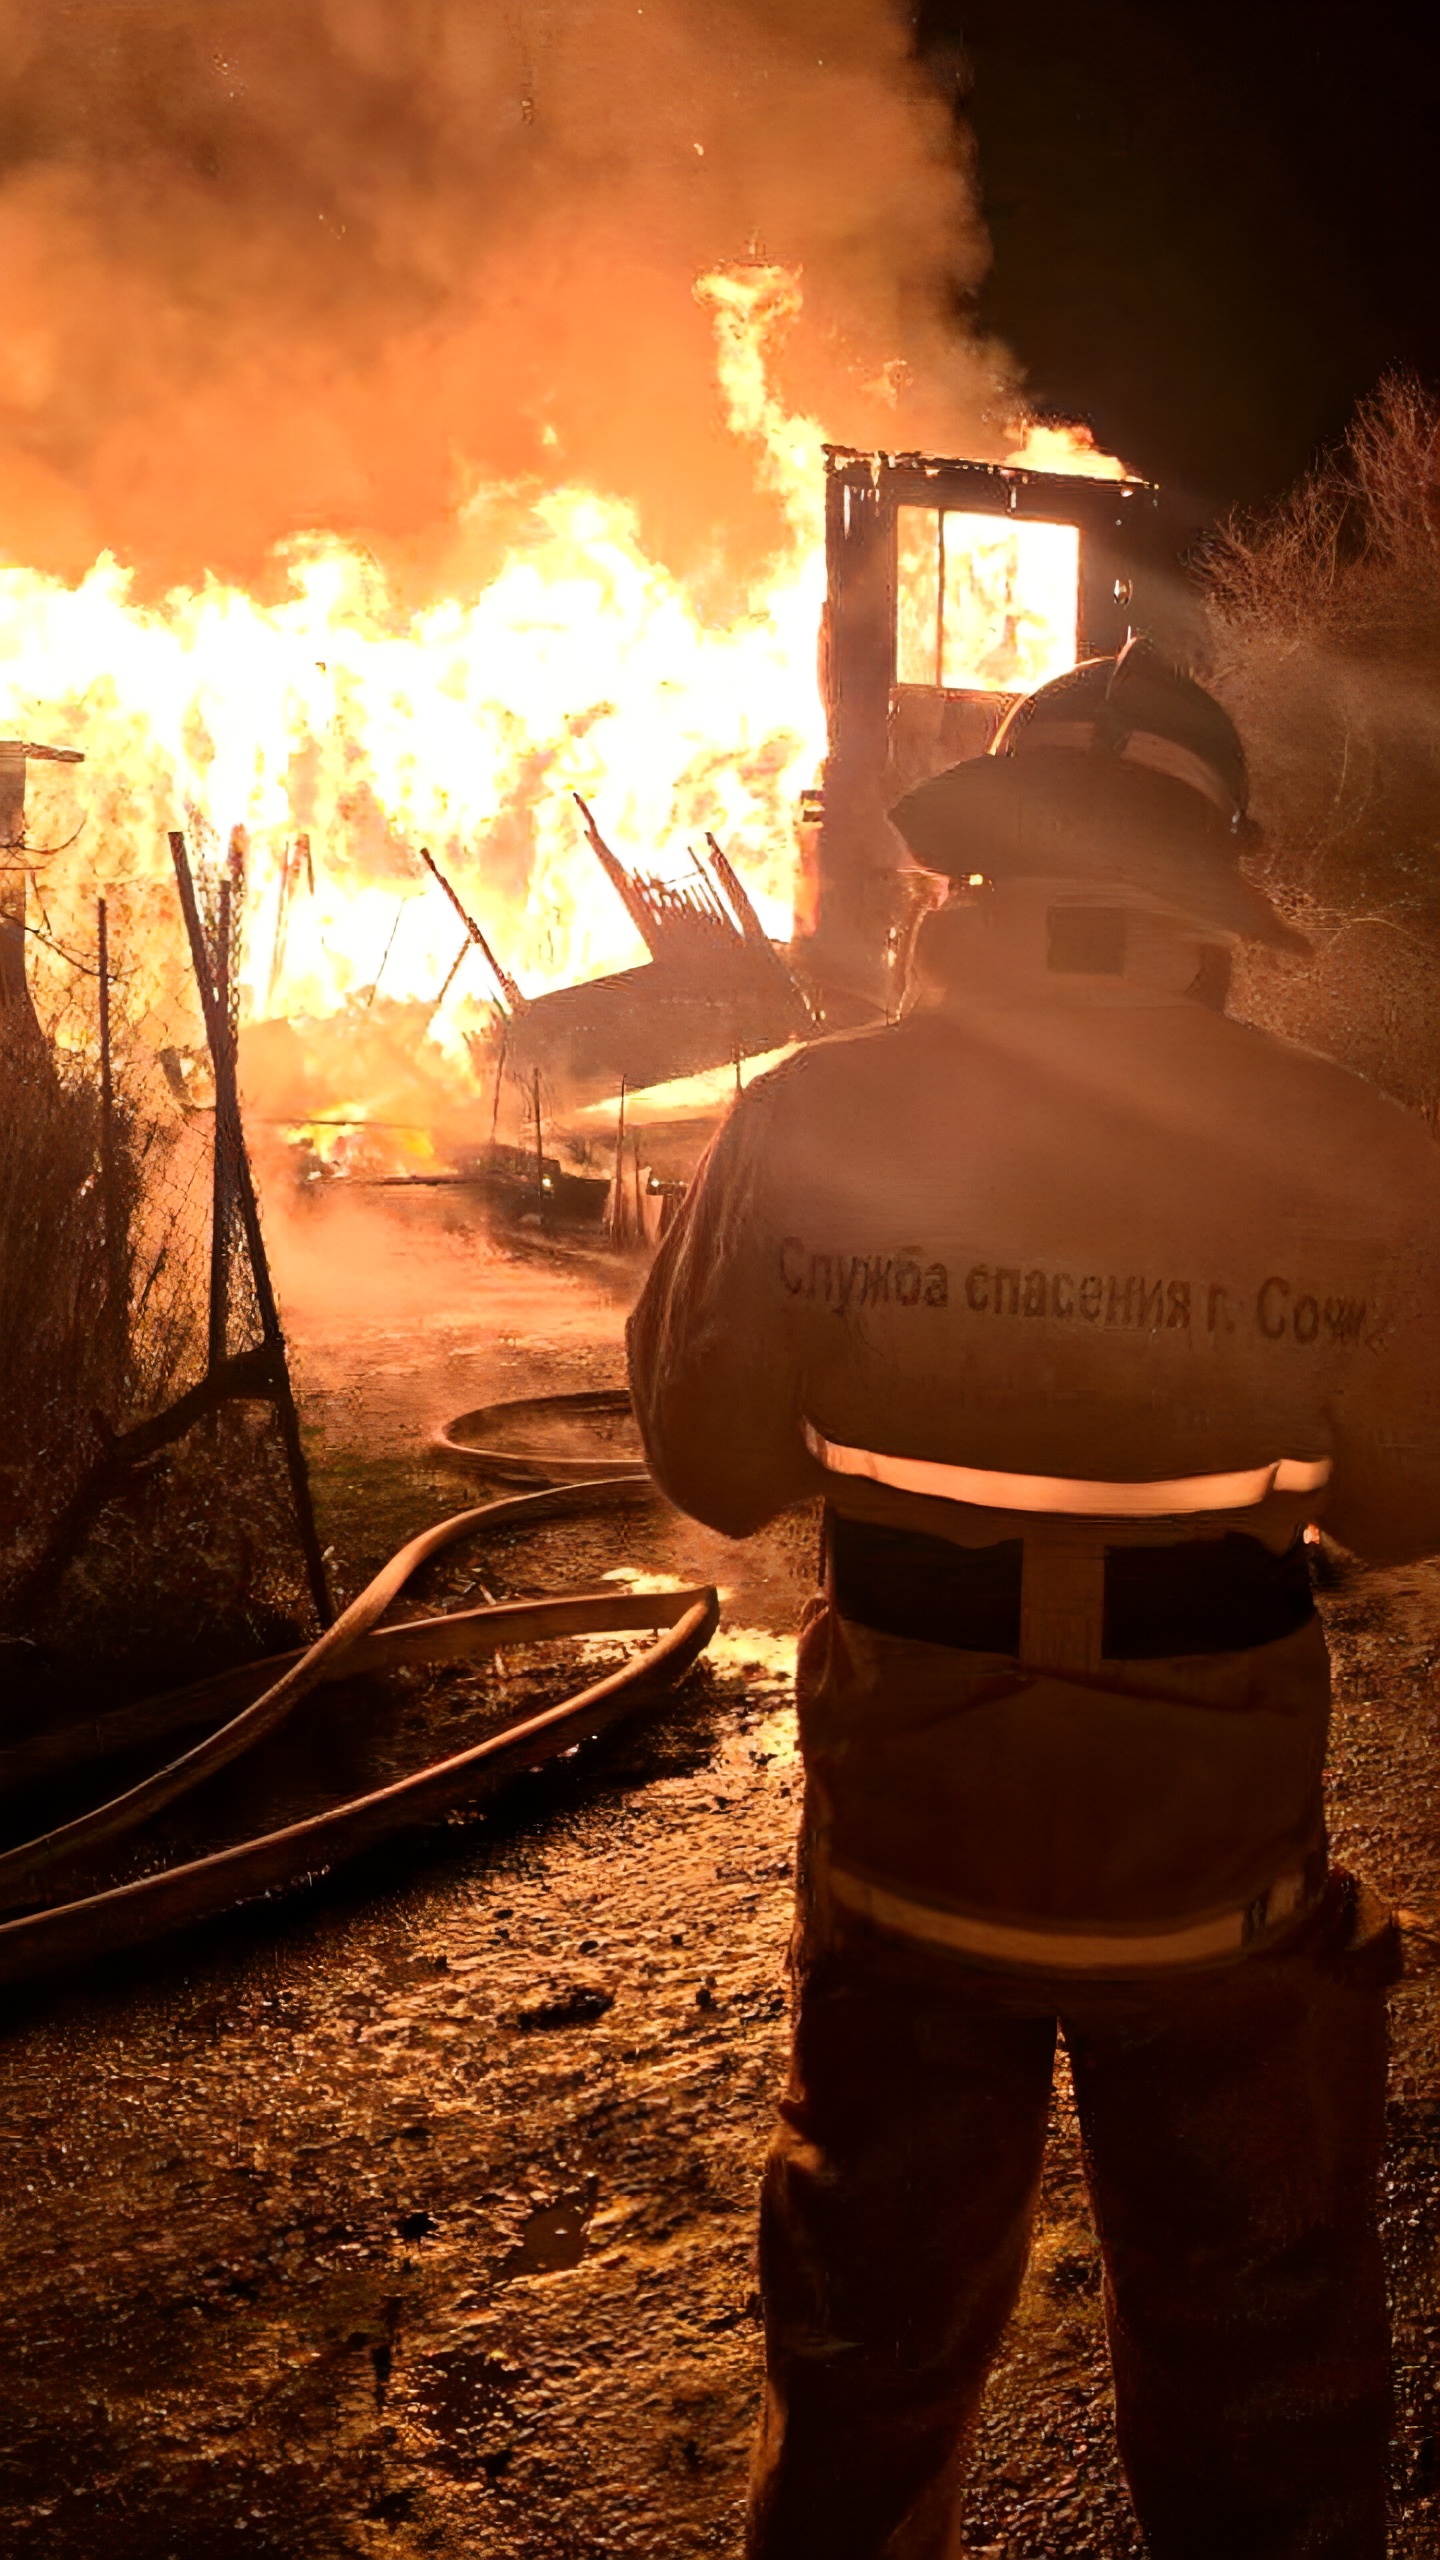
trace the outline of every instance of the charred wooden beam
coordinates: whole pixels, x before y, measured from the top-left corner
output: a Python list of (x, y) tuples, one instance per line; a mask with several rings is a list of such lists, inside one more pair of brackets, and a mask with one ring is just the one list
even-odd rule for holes
[(506, 1005), (512, 1012), (524, 1002), (519, 986), (498, 960), (477, 922), (468, 912), (451, 883), (426, 847), (421, 846), (420, 856), (456, 911), (471, 943), (479, 950), (487, 965)]

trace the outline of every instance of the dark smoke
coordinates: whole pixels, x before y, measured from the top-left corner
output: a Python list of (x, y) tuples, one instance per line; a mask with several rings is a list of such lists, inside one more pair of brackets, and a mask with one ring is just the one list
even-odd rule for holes
[(318, 526), (356, 535), (421, 576), (442, 573), (443, 526), (480, 478), (581, 478), (639, 501), (645, 535), (675, 567), (694, 567), (726, 541), (732, 566), (773, 539), (776, 524), (719, 417), (708, 318), (691, 293), (699, 269), (750, 255), (804, 266), (807, 311), (786, 354), (785, 389), (841, 439), (1004, 449), (1004, 367), (955, 320), (987, 260), (963, 146), (910, 58), (904, 14), (887, 0), (353, 0), (0, 0), (4, 152), (0, 183), (0, 543), (7, 558), (74, 576), (105, 546), (136, 566), (147, 589), (205, 572), (251, 578), (276, 540)]

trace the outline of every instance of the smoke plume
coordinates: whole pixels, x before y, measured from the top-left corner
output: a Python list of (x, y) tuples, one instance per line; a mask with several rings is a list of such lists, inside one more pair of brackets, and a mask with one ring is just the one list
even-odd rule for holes
[(154, 590), (206, 572), (252, 580), (274, 543), (316, 526), (358, 537), (421, 580), (438, 575), (456, 505), (482, 480), (583, 480), (639, 503), (644, 539), (675, 569), (758, 557), (777, 526), (743, 450), (725, 435), (715, 390), (711, 320), (692, 294), (700, 270), (753, 257), (802, 267), (806, 308), (784, 354), (784, 391), (839, 439), (1003, 452), (1013, 403), (1002, 362), (957, 320), (987, 261), (964, 145), (909, 55), (905, 16), (888, 0), (335, 0), (73, 0), (62, 10), (0, 0), (6, 143), (0, 190), (0, 552), (70, 577), (108, 546)]

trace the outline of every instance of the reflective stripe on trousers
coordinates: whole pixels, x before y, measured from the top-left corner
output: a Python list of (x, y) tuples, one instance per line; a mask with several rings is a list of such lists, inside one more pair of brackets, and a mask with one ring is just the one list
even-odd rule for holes
[(1303, 1868), (1283, 1873), (1258, 1900), (1243, 1908), (1165, 1929), (1141, 1932), (1037, 1929), (1006, 1924), (914, 1900), (831, 1863), (825, 1871), (835, 1901), (881, 1928), (990, 1963), (1046, 1971), (1123, 1976), (1223, 1961), (1241, 1954), (1257, 1940), (1293, 1921), (1307, 1901), (1315, 1900), (1325, 1880), (1320, 1861), (1310, 1879)]
[(1167, 2560), (1384, 2560), (1388, 2356), (1376, 2194), (1383, 2136), (1386, 1983), (1394, 1977), (1393, 1946), (1358, 1939), (1340, 1878), (1290, 1942), (1211, 1973), (1124, 1985), (983, 1976), (936, 1951), (803, 1913), (794, 1956), (796, 2011), (792, 2063), (765, 2179), (760, 2258), (768, 2362), (764, 2416), (752, 2474), (748, 2560), (954, 2560), (970, 2442), (987, 2373), (1022, 2283), (1045, 2143), (1057, 2017), (1069, 2051), (1092, 2198), (1104, 2242), (1120, 2451), (1149, 2552)]

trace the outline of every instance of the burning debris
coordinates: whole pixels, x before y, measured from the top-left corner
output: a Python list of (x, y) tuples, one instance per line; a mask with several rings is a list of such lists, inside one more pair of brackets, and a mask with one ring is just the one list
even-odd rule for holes
[[(712, 834), (679, 883), (630, 871), (604, 840), (587, 803), (576, 794), (586, 833), (601, 869), (652, 956), (642, 967), (527, 997), (428, 847), (419, 856), (458, 916), (468, 939), (429, 1006), (379, 999), (376, 986), (327, 1022), (258, 1021), (241, 1034), (246, 1093), (258, 1119), (288, 1131), (305, 1177), (353, 1176), (389, 1188), (462, 1188), (502, 1221), (591, 1228), (602, 1222), (612, 1241), (653, 1240), (658, 1212), (646, 1204), (678, 1194), (723, 1101), (711, 1090), (672, 1099), (666, 1170), (625, 1161), (626, 1097), (701, 1080), (721, 1070), (720, 1098), (745, 1066), (814, 1033), (818, 1021), (782, 949), (770, 940), (741, 879)], [(480, 953), (493, 988), (484, 1029), (466, 1033), (468, 1079), (444, 1070), (428, 1032), (470, 948)], [(208, 1086), (192, 1084), (200, 1062), (170, 1050), (165, 1057), (173, 1088), (188, 1107), (209, 1107)], [(591, 1169), (609, 1139), (606, 1104), (614, 1108), (614, 1155), (605, 1174)]]
[(497, 1037), (509, 1070), (523, 1082), (539, 1074), (574, 1103), (658, 1085), (775, 1050), (813, 1031), (815, 1018), (782, 952), (769, 940), (736, 872), (712, 835), (707, 836), (708, 863), (692, 851), (690, 876), (674, 883), (630, 872), (606, 843), (586, 802), (576, 794), (588, 842), (651, 957), (641, 968), (552, 991), (526, 1002), (508, 981), (510, 1008), (489, 1044), (474, 1043), (483, 1073)]

